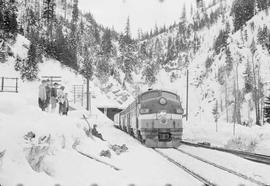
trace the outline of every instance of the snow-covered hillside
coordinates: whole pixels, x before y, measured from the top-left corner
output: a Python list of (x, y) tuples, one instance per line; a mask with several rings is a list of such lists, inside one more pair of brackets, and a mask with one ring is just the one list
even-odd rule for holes
[[(91, 112), (86, 110), (86, 80), (81, 74), (46, 54), (42, 54), (42, 62), (38, 62), (38, 74), (36, 79), (29, 81), (21, 79), (21, 72), (15, 70), (18, 59), (24, 64), (31, 45), (30, 41), (20, 34), (14, 39), (3, 40), (9, 51), (4, 51), (6, 59), (0, 62), (0, 76), (18, 78), (18, 93), (0, 92), (0, 186), (13, 186), (19, 184), (26, 186), (46, 186), (58, 184), (65, 186), (110, 185), (125, 185), (134, 184), (140, 186), (156, 185), (163, 186), (167, 184), (197, 186), (200, 182), (159, 155), (152, 148), (147, 148), (134, 138), (114, 127), (114, 122), (97, 109), (105, 107), (124, 109), (134, 100), (135, 96), (150, 88), (168, 90), (180, 95), (182, 106), (186, 109), (187, 85), (189, 90), (188, 95), (188, 120), (183, 116), (183, 140), (195, 142), (206, 142), (216, 146), (270, 155), (270, 125), (266, 121), (263, 126), (256, 125), (256, 116), (254, 100), (254, 91), (258, 90), (255, 95), (260, 99), (259, 106), (262, 110), (265, 95), (269, 96), (270, 67), (269, 40), (264, 44), (258, 39), (265, 26), (270, 24), (270, 17), (266, 11), (257, 12), (241, 29), (235, 32), (231, 11), (233, 0), (220, 1), (204, 10), (199, 11), (163, 32), (147, 39), (139, 41), (133, 41), (124, 46), (123, 38), (110, 40), (112, 45), (112, 51), (102, 59), (99, 53), (101, 48), (100, 35), (104, 36), (103, 29), (89, 21), (86, 17), (82, 18), (81, 29), (86, 31), (80, 39), (87, 41), (87, 46), (81, 41), (78, 52), (82, 54), (78, 59), (79, 63), (88, 62), (91, 66), (93, 76), (90, 82), (91, 104)], [(179, 148), (224, 166), (269, 185), (269, 166), (257, 164), (233, 155), (181, 145)], [(44, 76), (61, 76), (61, 83), (67, 92), (71, 110), (67, 116), (60, 116), (57, 112), (41, 111), (38, 105), (38, 88)], [(226, 185), (253, 185), (237, 178), (225, 179), (226, 173), (213, 174), (212, 169), (205, 169), (185, 156), (179, 156), (174, 149), (162, 149), (176, 159), (195, 171), (207, 175), (209, 180)], [(67, 17), (65, 21), (73, 19), (71, 0), (65, 1), (69, 9), (64, 8), (63, 0), (56, 0), (57, 16)], [(93, 136), (90, 131), (95, 124), (105, 141)], [(19, 21), (24, 19), (24, 2), (20, 0)], [(39, 8), (37, 1), (31, 1), (27, 8)], [(84, 90), (79, 90), (74, 96), (74, 85), (84, 86)], [(246, 90), (252, 83), (258, 84), (251, 90)], [(65, 31), (69, 26), (60, 29)]]
[[(113, 122), (105, 116), (92, 103), (91, 114), (79, 105), (70, 104), (76, 110), (70, 111), (69, 116), (60, 116), (56, 113), (42, 112), (39, 108), (37, 103), (39, 80), (31, 82), (19, 80), (19, 93), (0, 93), (0, 153), (4, 151), (4, 155), (0, 158), (0, 184), (7, 186), (12, 186), (20, 183), (26, 186), (44, 185), (44, 186), (57, 184), (66, 185), (87, 185), (95, 183), (102, 185), (127, 185), (131, 183), (138, 185), (164, 185), (168, 183), (175, 185), (201, 185), (196, 180), (162, 158), (151, 149), (144, 147), (136, 140), (119, 130), (113, 127)], [(232, 125), (220, 122), (216, 133), (214, 123), (188, 122), (184, 124), (184, 139), (195, 141), (207, 141), (215, 145), (233, 147), (238, 144), (237, 148), (268, 154), (269, 150), (269, 127), (259, 128), (260, 127), (246, 128), (238, 125), (235, 130), (239, 140), (233, 142)], [(46, 75), (56, 75), (62, 77), (62, 84), (66, 87), (72, 101), (71, 91), (73, 84), (83, 84), (83, 78), (69, 69), (61, 65), (58, 61), (44, 58), (44, 63), (41, 63), (39, 77)], [(120, 90), (121, 86), (113, 86), (114, 92), (107, 91), (104, 87), (93, 81), (90, 88), (95, 92), (96, 103), (105, 102), (102, 96), (106, 96), (108, 101), (116, 99), (109, 104), (114, 104), (119, 95), (128, 93)], [(11, 56), (6, 63), (0, 65), (0, 74), (4, 76), (20, 77), (19, 73), (13, 69), (15, 61)], [(15, 44), (11, 48), (17, 56), (23, 57), (26, 53), (29, 42), (23, 37), (19, 35)], [(101, 140), (88, 134), (89, 126), (82, 118), (83, 114), (88, 117), (90, 125), (97, 124), (99, 130), (106, 141)], [(252, 175), (259, 171), (263, 181), (267, 180), (265, 173), (266, 167), (259, 167), (247, 173)], [(240, 163), (238, 169), (244, 170), (247, 161), (236, 157), (230, 158), (234, 161)], [(167, 86), (169, 79), (164, 78), (165, 72), (160, 75), (160, 86)], [(112, 145), (118, 145), (119, 149), (124, 144), (127, 148), (121, 153), (113, 150)], [(101, 151), (110, 151), (111, 158), (100, 156)], [(80, 153), (86, 154), (92, 158), (86, 157)], [(112, 84), (116, 82), (111, 79)], [(172, 84), (171, 88), (177, 84)], [(235, 183), (240, 183), (237, 179)], [(238, 141), (243, 142), (239, 145)]]

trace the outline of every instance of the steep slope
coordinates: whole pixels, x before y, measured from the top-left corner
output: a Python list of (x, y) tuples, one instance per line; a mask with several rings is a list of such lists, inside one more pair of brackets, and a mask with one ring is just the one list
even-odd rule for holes
[[(180, 21), (180, 23), (163, 33), (146, 40), (140, 41), (139, 46), (140, 60), (144, 63), (146, 67), (141, 69), (142, 76), (149, 86), (173, 90), (182, 96), (182, 100), (184, 105), (186, 104), (186, 73), (189, 69), (189, 109), (190, 119), (194, 119), (194, 121), (213, 121), (213, 116), (212, 112), (215, 104), (218, 104), (220, 116), (219, 117), (223, 121), (233, 122), (235, 119), (237, 123), (253, 126), (256, 122), (256, 110), (259, 109), (258, 113), (262, 114), (263, 102), (263, 98), (270, 95), (268, 90), (269, 82), (269, 65), (267, 62), (269, 55), (267, 50), (268, 42), (267, 36), (268, 15), (267, 10), (260, 11), (246, 23), (241, 30), (235, 32), (234, 25), (234, 16), (232, 13), (233, 1), (221, 1), (216, 4), (203, 11), (197, 10), (192, 17)], [(256, 51), (254, 55), (251, 54), (252, 40), (256, 41), (253, 44)], [(249, 72), (246, 71), (249, 63)], [(137, 78), (140, 86), (140, 78)], [(253, 97), (257, 93), (258, 98)], [(261, 43), (257, 38), (261, 38)], [(255, 87), (250, 85), (255, 83)]]

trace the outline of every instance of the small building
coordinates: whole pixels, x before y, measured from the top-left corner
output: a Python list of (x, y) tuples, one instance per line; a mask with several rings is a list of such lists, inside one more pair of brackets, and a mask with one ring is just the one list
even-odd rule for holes
[(98, 109), (106, 115), (109, 119), (114, 120), (114, 115), (122, 111), (123, 109), (111, 107), (98, 107)]
[(110, 119), (112, 120), (114, 119), (114, 115), (122, 111), (123, 109), (120, 104), (116, 101), (107, 97), (106, 95), (96, 95), (92, 100), (93, 104), (102, 112)]

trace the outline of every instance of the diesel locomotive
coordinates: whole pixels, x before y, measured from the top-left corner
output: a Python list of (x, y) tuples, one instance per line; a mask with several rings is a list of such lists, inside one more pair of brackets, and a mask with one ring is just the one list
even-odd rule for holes
[(135, 101), (129, 105), (126, 109), (119, 113), (114, 116), (114, 122), (118, 127), (136, 138), (148, 147), (158, 148), (162, 148), (179, 147), (182, 137), (183, 129), (182, 123), (183, 109), (181, 105), (180, 98), (178, 95), (172, 92), (163, 90), (149, 90), (136, 97)]

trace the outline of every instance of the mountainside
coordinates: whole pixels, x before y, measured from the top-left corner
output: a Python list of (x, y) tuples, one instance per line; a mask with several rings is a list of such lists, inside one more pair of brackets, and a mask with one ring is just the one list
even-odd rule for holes
[[(195, 12), (191, 18), (187, 18), (183, 17), (178, 25), (163, 33), (146, 40), (141, 41), (139, 45), (143, 63), (146, 67), (142, 69), (143, 76), (148, 83), (154, 87), (165, 88), (169, 88), (182, 95), (184, 106), (186, 103), (186, 74), (189, 70), (189, 104), (190, 116), (197, 121), (208, 120), (213, 121), (214, 116), (213, 111), (215, 106), (218, 106), (218, 114), (221, 119), (228, 122), (234, 122), (245, 125), (262, 124), (264, 119), (265, 97), (269, 96), (269, 58), (269, 32), (267, 26), (269, 23), (268, 13), (269, 5), (266, 1), (264, 5), (261, 0), (256, 2), (235, 0), (236, 1), (220, 1), (206, 8), (201, 7)], [(239, 5), (247, 11), (239, 11)]]
[[(31, 43), (25, 47), (29, 53), (23, 57), (10, 50), (16, 38), (2, 34), (2, 50), (3, 62), (7, 61), (9, 55), (15, 60), (15, 69), (19, 71), (22, 79), (35, 80), (38, 76), (38, 64), (42, 63), (44, 58), (54, 58), (63, 64), (72, 68), (85, 77), (95, 81), (104, 93), (116, 92), (121, 89), (129, 91), (123, 94), (126, 100), (128, 94), (136, 95), (150, 88), (158, 88), (167, 89), (177, 93), (181, 96), (182, 104), (186, 106), (187, 71), (189, 76), (189, 115), (194, 121), (207, 120), (213, 120), (214, 116), (213, 111), (214, 107), (218, 106), (219, 118), (228, 122), (234, 122), (247, 125), (262, 124), (264, 101), (264, 97), (268, 96), (269, 65), (267, 61), (269, 57), (269, 47), (268, 10), (269, 6), (268, 1), (261, 0), (253, 1), (232, 0), (226, 1), (222, 0), (216, 1), (198, 1), (196, 9), (192, 8), (188, 17), (183, 10), (180, 21), (169, 27), (155, 28), (154, 32), (139, 35), (138, 39), (132, 39), (130, 32), (130, 23), (128, 18), (125, 30), (121, 34), (97, 24), (91, 13), (82, 14), (78, 8), (78, 1), (59, 1), (20, 1), (16, 4), (5, 4), (0, 8), (14, 11), (17, 18), (17, 29), (14, 33), (4, 27), (4, 33), (10, 33), (15, 35), (19, 33), (25, 36)], [(240, 6), (245, 11), (238, 11)]]

